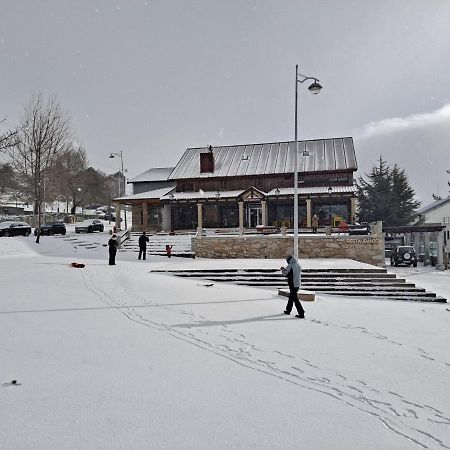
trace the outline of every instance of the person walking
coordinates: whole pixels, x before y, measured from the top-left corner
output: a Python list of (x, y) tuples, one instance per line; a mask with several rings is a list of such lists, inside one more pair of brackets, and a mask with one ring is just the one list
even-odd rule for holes
[(109, 252), (109, 265), (115, 265), (115, 259), (117, 251), (118, 245), (116, 234), (112, 234), (112, 235), (108, 242)]
[(315, 213), (312, 218), (312, 223), (311, 221), (313, 233), (317, 233), (317, 229), (319, 224), (319, 220), (317, 215)]
[(298, 313), (295, 317), (304, 319), (305, 315), (305, 312), (298, 298), (298, 291), (300, 286), (301, 272), (301, 268), (295, 257), (289, 254), (286, 259), (288, 265), (286, 268), (281, 266), (281, 269), (283, 276), (287, 277), (289, 288), (289, 297), (287, 305), (283, 314), (290, 315), (294, 303)]
[(139, 253), (138, 260), (140, 260), (142, 256), (143, 260), (146, 260), (146, 245), (148, 241), (149, 243), (149, 239), (146, 235), (146, 233), (144, 230), (139, 238)]

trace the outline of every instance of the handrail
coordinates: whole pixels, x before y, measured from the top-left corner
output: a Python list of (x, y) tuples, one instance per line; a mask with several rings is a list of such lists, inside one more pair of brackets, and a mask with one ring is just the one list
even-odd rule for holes
[(126, 241), (128, 239), (130, 239), (130, 232), (128, 229), (124, 231), (118, 236), (118, 248), (120, 248), (122, 243)]

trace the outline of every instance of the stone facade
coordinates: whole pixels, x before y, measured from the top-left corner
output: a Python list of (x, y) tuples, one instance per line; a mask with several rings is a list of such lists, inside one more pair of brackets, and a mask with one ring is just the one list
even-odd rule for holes
[[(273, 259), (284, 258), (293, 251), (293, 237), (269, 236), (258, 236), (254, 236), (198, 237), (192, 239), (192, 248), (197, 257), (210, 258), (262, 258)], [(330, 236), (300, 237), (299, 242), (299, 248), (300, 258), (347, 258), (382, 267), (385, 265), (384, 250), (384, 235), (370, 235), (368, 236)]]

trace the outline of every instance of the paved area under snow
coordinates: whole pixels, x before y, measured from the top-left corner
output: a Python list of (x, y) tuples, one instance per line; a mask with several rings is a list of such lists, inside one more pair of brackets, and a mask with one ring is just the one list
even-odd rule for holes
[[(108, 266), (106, 244), (108, 234), (78, 235), (93, 248), (80, 247), (80, 241), (45, 236), (37, 246), (32, 238), (0, 238), (0, 402), (0, 447), (7, 449), (79, 449), (91, 448), (126, 449), (252, 449), (256, 448), (329, 449), (441, 449), (450, 447), (450, 359), (448, 348), (450, 333), (450, 310), (447, 304), (423, 304), (318, 295), (315, 303), (305, 303), (306, 321), (282, 315), (285, 301), (270, 290), (217, 283), (209, 287), (198, 281), (149, 272), (160, 268), (247, 267), (279, 267), (283, 260), (194, 260), (178, 258), (151, 257), (146, 261), (137, 261), (134, 254), (119, 254), (116, 266)], [(449, 272), (394, 268), (430, 285), (429, 289), (450, 298)], [(361, 267), (353, 261), (304, 260), (303, 267)], [(87, 263), (83, 270), (68, 266), (72, 260)]]

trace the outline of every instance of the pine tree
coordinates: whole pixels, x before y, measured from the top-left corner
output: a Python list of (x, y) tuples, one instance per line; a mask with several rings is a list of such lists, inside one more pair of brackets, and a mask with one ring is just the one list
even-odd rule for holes
[(360, 176), (357, 185), (357, 195), (359, 208), (358, 219), (363, 222), (372, 222), (381, 220), (385, 225), (390, 226), (406, 225), (410, 222), (414, 214), (414, 210), (420, 206), (420, 203), (414, 200), (414, 191), (409, 184), (405, 170), (399, 168), (396, 163), (392, 169), (380, 156), (377, 166), (373, 166), (372, 171), (365, 176), (369, 177), (367, 181)]

